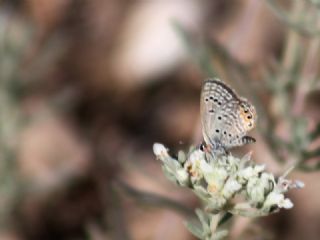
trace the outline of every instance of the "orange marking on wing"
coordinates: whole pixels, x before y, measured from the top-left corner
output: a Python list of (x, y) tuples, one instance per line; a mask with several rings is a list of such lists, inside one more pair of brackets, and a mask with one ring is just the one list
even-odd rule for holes
[[(240, 114), (241, 120), (242, 118), (245, 124), (244, 128), (247, 130), (249, 130), (253, 128), (254, 126), (254, 116), (251, 114), (245, 113), (245, 111), (241, 106), (240, 109)], [(248, 116), (252, 116), (250, 120), (248, 117)]]

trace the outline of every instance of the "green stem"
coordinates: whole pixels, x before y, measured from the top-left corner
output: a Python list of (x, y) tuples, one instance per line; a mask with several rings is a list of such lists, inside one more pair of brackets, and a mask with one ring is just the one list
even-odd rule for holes
[(233, 214), (228, 212), (226, 212), (222, 217), (219, 222), (218, 225), (219, 227), (228, 221), (233, 217)]

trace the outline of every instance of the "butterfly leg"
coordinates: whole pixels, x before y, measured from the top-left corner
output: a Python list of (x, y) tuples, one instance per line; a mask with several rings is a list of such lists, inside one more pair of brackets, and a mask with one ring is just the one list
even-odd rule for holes
[(211, 146), (207, 144), (203, 141), (199, 146), (199, 149), (204, 152), (207, 153), (211, 152), (212, 148)]

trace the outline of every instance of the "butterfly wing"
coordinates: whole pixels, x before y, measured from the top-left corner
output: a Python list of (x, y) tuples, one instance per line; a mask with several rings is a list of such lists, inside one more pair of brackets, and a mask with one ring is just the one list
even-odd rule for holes
[[(246, 135), (247, 131), (253, 128), (256, 119), (254, 107), (244, 99), (239, 99), (234, 91), (222, 82), (217, 80), (211, 80), (209, 79), (204, 82), (201, 95), (201, 108), (202, 130), (205, 142), (210, 145), (215, 149), (221, 147), (225, 149), (250, 143), (255, 141), (255, 139)], [(248, 116), (251, 119), (247, 119)]]
[(218, 80), (209, 79), (204, 81), (201, 93), (201, 108), (202, 130), (205, 142), (211, 145), (215, 148), (220, 144), (223, 137), (223, 128), (226, 123), (232, 124), (232, 120), (228, 112), (232, 113), (233, 109), (229, 109), (227, 108), (230, 104), (235, 106), (238, 99), (234, 91)]
[(232, 119), (231, 124), (226, 124), (226, 132), (229, 132), (228, 137), (223, 142), (226, 149), (247, 144), (252, 143), (256, 141), (253, 137), (246, 136), (247, 132), (254, 128), (255, 124), (257, 118), (255, 110), (253, 105), (249, 103), (246, 99), (239, 99), (239, 101), (235, 107), (233, 116), (232, 114)]

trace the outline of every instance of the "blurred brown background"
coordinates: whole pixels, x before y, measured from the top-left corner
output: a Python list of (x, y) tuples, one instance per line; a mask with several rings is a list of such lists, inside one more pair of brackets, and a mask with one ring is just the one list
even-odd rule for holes
[(306, 184), (305, 188), (290, 195), (295, 205), (293, 209), (265, 218), (253, 220), (237, 217), (232, 218), (230, 239), (320, 239), (319, 156), (320, 115), (319, 106), (320, 7), (317, 1), (232, 0), (228, 1), (139, 0), (1, 0), (0, 5), (0, 222), (0, 239), (16, 240), (29, 239), (125, 239), (194, 239), (184, 226), (183, 221), (190, 217), (190, 211), (200, 204), (191, 191), (173, 186), (164, 176), (152, 152), (152, 143), (157, 142), (165, 143), (173, 153), (200, 143), (202, 138), (199, 117), (199, 99), (202, 78), (219, 75), (240, 94), (251, 100), (259, 111), (258, 128), (251, 134), (258, 139), (256, 145), (234, 150), (235, 154), (242, 154), (253, 149), (253, 158), (260, 163), (265, 163), (271, 172), (280, 173), (293, 164), (298, 166), (291, 177), (303, 180)]

